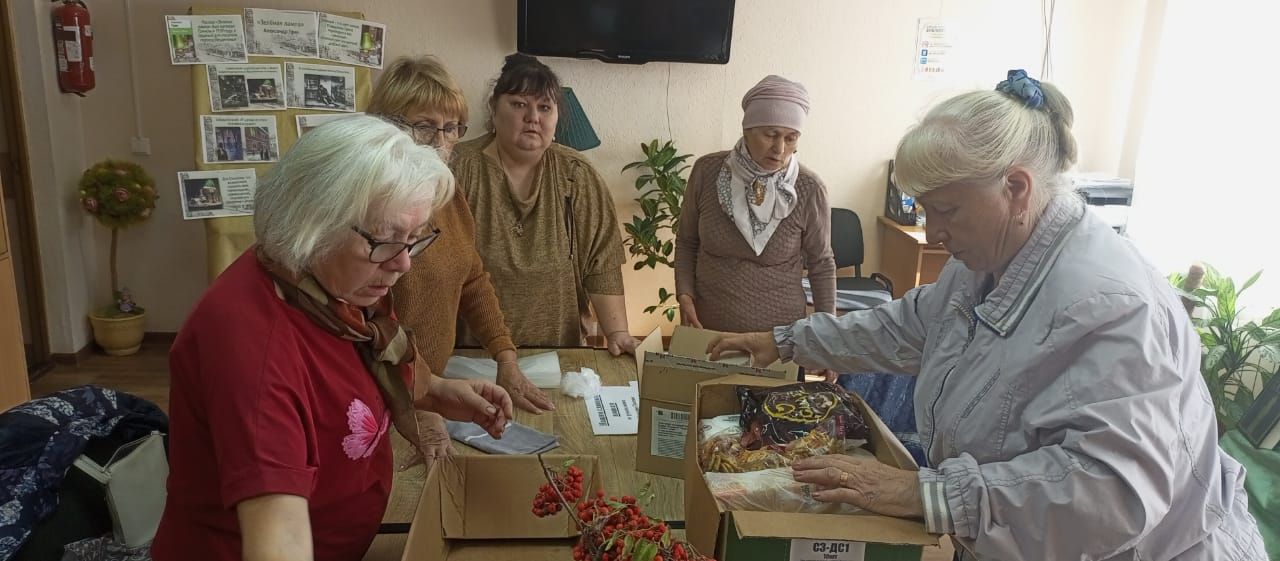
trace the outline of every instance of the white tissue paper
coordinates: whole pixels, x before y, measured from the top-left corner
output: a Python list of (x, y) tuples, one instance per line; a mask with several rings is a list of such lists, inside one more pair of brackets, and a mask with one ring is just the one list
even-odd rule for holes
[[(553, 389), (561, 386), (561, 371), (557, 353), (555, 351), (519, 358), (517, 362), (521, 370), (536, 387), (546, 389)], [(492, 382), (496, 381), (497, 363), (489, 358), (472, 358), (452, 355), (445, 366), (443, 377), (455, 379), (480, 379)]]
[(581, 372), (565, 372), (562, 378), (561, 389), (567, 396), (578, 398), (599, 393), (602, 386), (601, 380), (598, 374), (591, 368), (584, 367)]

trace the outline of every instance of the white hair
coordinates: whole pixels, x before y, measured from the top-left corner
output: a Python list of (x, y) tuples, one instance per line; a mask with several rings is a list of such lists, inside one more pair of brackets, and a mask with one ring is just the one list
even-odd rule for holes
[(354, 116), (327, 123), (308, 132), (287, 152), (258, 186), (255, 198), (254, 228), (257, 239), (267, 255), (295, 274), (308, 270), (317, 260), (340, 245), (353, 226), (376, 230), (384, 226), (398, 210), (430, 204), (432, 212), (447, 202), (454, 192), (454, 177), (433, 148), (416, 144), (411, 137), (393, 124), (372, 116)]
[(1015, 165), (1029, 170), (1037, 187), (1032, 191), (1029, 211), (1037, 216), (1054, 196), (1071, 192), (1072, 186), (1063, 174), (1077, 161), (1076, 144), (1071, 132), (1073, 113), (1070, 103), (1057, 88), (1048, 83), (1040, 83), (1045, 102), (1041, 108), (1031, 108), (1012, 95), (995, 91), (975, 91), (952, 97), (933, 108), (918, 125), (909, 130), (899, 143), (895, 157), (894, 182), (902, 191), (913, 196), (918, 196), (945, 185), (966, 181), (995, 181)]

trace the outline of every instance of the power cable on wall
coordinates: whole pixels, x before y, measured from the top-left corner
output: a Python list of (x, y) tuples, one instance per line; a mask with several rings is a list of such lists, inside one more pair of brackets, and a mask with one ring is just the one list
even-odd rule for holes
[(1044, 48), (1042, 56), (1042, 63), (1039, 76), (1041, 80), (1051, 80), (1052, 64), (1051, 50), (1052, 46), (1052, 35), (1056, 9), (1056, 0), (1042, 0), (1042, 27), (1044, 34)]
[(672, 63), (668, 62), (667, 67), (666, 96), (665, 106), (668, 134), (668, 139), (674, 141), (671, 123), (670, 108), (671, 71)]

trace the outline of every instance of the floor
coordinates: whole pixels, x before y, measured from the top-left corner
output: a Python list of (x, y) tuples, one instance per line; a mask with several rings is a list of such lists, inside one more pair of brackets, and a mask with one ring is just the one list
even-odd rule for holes
[[(145, 341), (140, 352), (128, 357), (110, 357), (96, 353), (89, 356), (78, 365), (58, 365), (51, 371), (41, 376), (32, 384), (31, 391), (33, 397), (43, 396), (59, 390), (86, 384), (94, 384), (131, 393), (156, 403), (163, 410), (168, 411), (168, 350), (171, 340)], [(942, 548), (927, 548), (922, 561), (947, 561), (951, 559), (952, 548), (945, 539)]]

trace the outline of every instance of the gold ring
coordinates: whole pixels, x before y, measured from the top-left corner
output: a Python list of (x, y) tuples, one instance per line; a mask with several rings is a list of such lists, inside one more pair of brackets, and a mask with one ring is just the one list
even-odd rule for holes
[(850, 473), (842, 471), (839, 478), (839, 482), (842, 487), (847, 486), (848, 477)]

